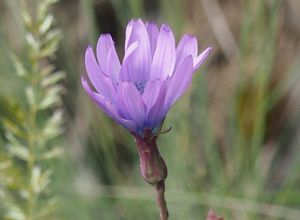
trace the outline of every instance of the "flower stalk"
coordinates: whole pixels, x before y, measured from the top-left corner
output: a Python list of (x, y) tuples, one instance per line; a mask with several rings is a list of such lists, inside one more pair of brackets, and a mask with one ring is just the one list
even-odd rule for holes
[(164, 160), (160, 154), (156, 141), (158, 136), (154, 135), (148, 127), (144, 131), (143, 138), (139, 135), (134, 134), (140, 158), (140, 168), (141, 174), (146, 182), (150, 184), (155, 186), (156, 191), (157, 195), (157, 204), (160, 210), (160, 220), (164, 220), (168, 219), (169, 213), (168, 215), (167, 205), (164, 194), (165, 192), (165, 180), (167, 177), (167, 167)]
[(167, 207), (167, 205), (164, 194), (165, 192), (165, 185), (164, 180), (162, 180), (155, 184), (157, 195), (157, 202), (158, 206), (160, 209), (160, 220), (167, 220), (169, 215)]

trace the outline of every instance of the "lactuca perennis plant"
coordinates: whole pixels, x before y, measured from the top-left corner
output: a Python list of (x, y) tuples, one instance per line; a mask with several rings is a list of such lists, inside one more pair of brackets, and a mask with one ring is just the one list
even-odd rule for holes
[(175, 45), (175, 39), (172, 31), (168, 25), (164, 24), (159, 29), (156, 24), (149, 22), (144, 23), (141, 19), (130, 21), (126, 28), (125, 53), (122, 64), (121, 64), (116, 52), (113, 40), (109, 34), (102, 34), (98, 40), (95, 57), (92, 47), (87, 48), (85, 56), (85, 64), (88, 77), (95, 90), (94, 90), (82, 76), (82, 84), (84, 88), (89, 95), (99, 106), (105, 113), (128, 130), (134, 137), (136, 141), (139, 153), (141, 174), (148, 183), (155, 185), (157, 192), (157, 202), (160, 209), (160, 215), (161, 219), (168, 219), (168, 212), (164, 196), (165, 186), (164, 182), (167, 176), (167, 168), (157, 146), (156, 141), (165, 118), (171, 107), (180, 96), (184, 93), (191, 81), (193, 74), (201, 65), (205, 60), (212, 48), (208, 48), (198, 56), (198, 47), (196, 38), (187, 34), (182, 37), (177, 47)]
[[(3, 201), (5, 209), (5, 219), (27, 220), (46, 219), (50, 216), (55, 204), (55, 199), (48, 189), (52, 171), (47, 168), (45, 161), (59, 157), (62, 153), (62, 148), (54, 145), (53, 139), (62, 133), (62, 111), (60, 107), (61, 94), (63, 89), (59, 82), (64, 77), (64, 73), (58, 70), (49, 62), (54, 56), (61, 38), (61, 34), (59, 30), (53, 27), (54, 16), (49, 11), (55, 0), (44, 0), (42, 1), (20, 1), (22, 16), (26, 37), (26, 48), (27, 54), (22, 59), (13, 54), (12, 57), (18, 77), (23, 82), (25, 99), (23, 100), (16, 100), (17, 105), (13, 119), (6, 118), (2, 119), (4, 125), (6, 130), (7, 149), (13, 161), (12, 165), (18, 171), (19, 176), (12, 175), (13, 181), (6, 186), (7, 190), (7, 196)], [(32, 7), (30, 11), (28, 7)]]

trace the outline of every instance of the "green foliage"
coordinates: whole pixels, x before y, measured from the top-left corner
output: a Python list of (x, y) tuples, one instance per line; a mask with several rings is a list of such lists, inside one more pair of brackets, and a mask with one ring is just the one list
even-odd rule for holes
[[(0, 179), (6, 179), (1, 184), (1, 201), (3, 209), (3, 218), (15, 220), (26, 220), (45, 219), (53, 215), (53, 210), (56, 203), (55, 197), (49, 191), (49, 185), (52, 175), (52, 170), (45, 167), (44, 161), (58, 158), (64, 153), (61, 147), (55, 146), (53, 140), (63, 133), (63, 113), (60, 107), (63, 88), (60, 84), (61, 80), (66, 76), (62, 71), (56, 71), (54, 66), (49, 63), (49, 59), (54, 58), (62, 35), (58, 29), (53, 28), (54, 22), (54, 16), (49, 11), (51, 7), (56, 1), (51, 0), (47, 0), (38, 2), (36, 13), (31, 15), (29, 11), (34, 9), (32, 2), (28, 2), (20, 1), (22, 8), (22, 20), (24, 25), (26, 40), (25, 48), (27, 53), (24, 60), (13, 53), (11, 58), (14, 65), (16, 74), (20, 80), (24, 83), (23, 89), (25, 96), (25, 100), (18, 100), (17, 96), (14, 103), (8, 102), (5, 104), (8, 113), (1, 118), (5, 132), (6, 152), (2, 153), (7, 155), (6, 160), (1, 160), (1, 168), (4, 172)], [(26, 8), (30, 5), (33, 8)]]

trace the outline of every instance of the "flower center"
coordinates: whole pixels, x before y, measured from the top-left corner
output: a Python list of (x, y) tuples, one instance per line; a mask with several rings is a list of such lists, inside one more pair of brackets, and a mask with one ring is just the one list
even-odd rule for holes
[(135, 82), (135, 85), (138, 91), (142, 94), (143, 94), (145, 87), (146, 83), (144, 82)]

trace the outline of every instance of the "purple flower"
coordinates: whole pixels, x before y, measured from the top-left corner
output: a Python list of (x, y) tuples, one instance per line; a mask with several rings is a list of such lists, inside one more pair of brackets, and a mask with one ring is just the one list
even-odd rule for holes
[(85, 56), (85, 63), (87, 74), (94, 89), (91, 88), (86, 80), (82, 76), (82, 85), (91, 98), (97, 103), (104, 112), (117, 122), (135, 134), (142, 134), (146, 128), (153, 132), (159, 128), (167, 113), (176, 100), (184, 93), (191, 81), (193, 73), (197, 70), (207, 57), (212, 48), (208, 48), (198, 56), (198, 47), (196, 38), (190, 35), (186, 34), (182, 37), (176, 49), (175, 40), (172, 30), (164, 23), (159, 30), (155, 23), (148, 22), (144, 23), (141, 19), (130, 21), (126, 29), (125, 52), (122, 64), (120, 62), (114, 44), (110, 34), (102, 34), (98, 40), (95, 57), (92, 47), (87, 48)]

